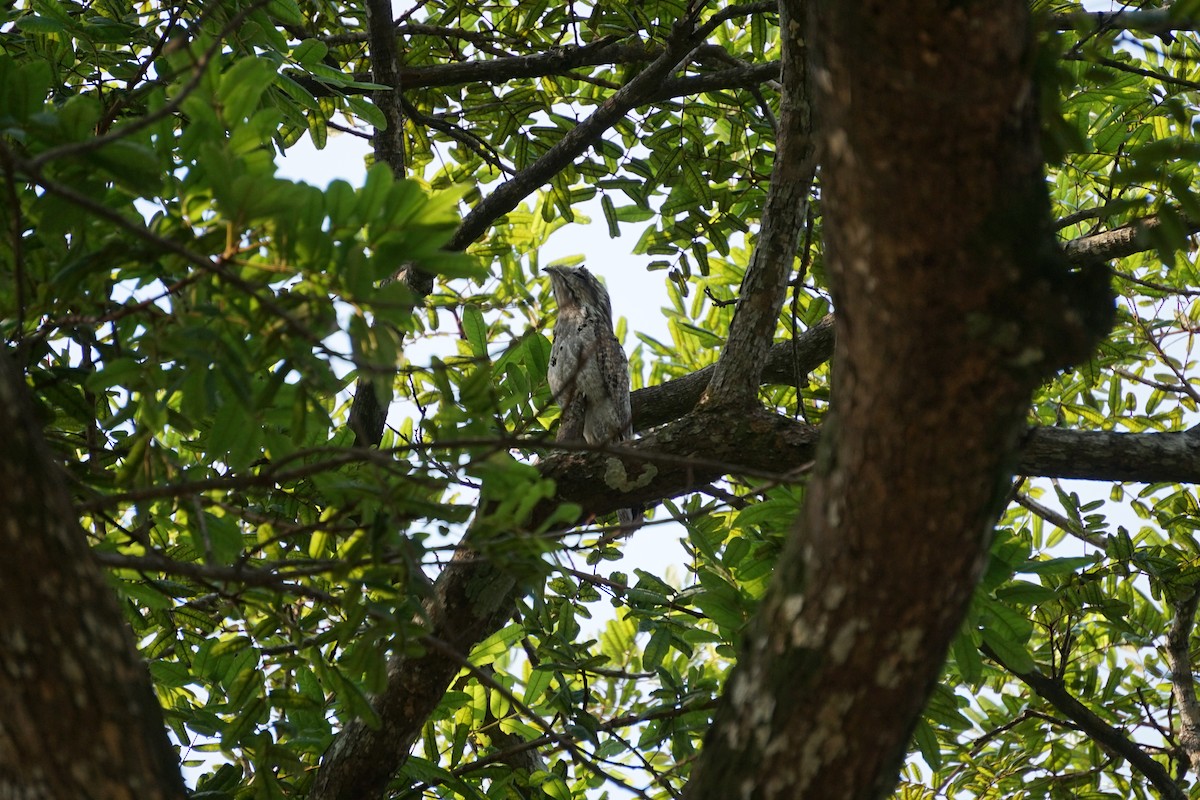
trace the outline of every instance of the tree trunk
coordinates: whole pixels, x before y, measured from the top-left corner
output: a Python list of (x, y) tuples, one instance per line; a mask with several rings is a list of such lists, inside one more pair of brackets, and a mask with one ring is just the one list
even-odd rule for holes
[(146, 666), (139, 656), (112, 590), (92, 559), (59, 473), (50, 458), (7, 352), (0, 355), (0, 552), (0, 696), (5, 704), (4, 723), (0, 728), (0, 798), (124, 800), (186, 797), (177, 757), (168, 739)]
[(844, 3), (816, 2), (807, 38), (818, 51), (813, 66), (827, 252), (837, 311), (832, 420), (826, 425), (800, 528), (791, 538), (728, 686), (688, 790), (688, 798), (880, 798), (893, 788), (909, 737), (959, 627), (985, 559), (991, 528), (1002, 506), (1031, 392), (1053, 370), (1084, 356), (1109, 323), (1112, 304), (1104, 276), (1073, 272), (1053, 239), (1038, 140), (1029, 22), (1023, 1), (1009, 0), (948, 5), (931, 2)]

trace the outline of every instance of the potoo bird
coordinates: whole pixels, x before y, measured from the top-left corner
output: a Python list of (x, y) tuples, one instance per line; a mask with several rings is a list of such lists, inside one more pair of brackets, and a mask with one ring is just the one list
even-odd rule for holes
[[(600, 445), (624, 441), (633, 438), (628, 361), (613, 331), (611, 304), (606, 288), (584, 267), (551, 266), (544, 269), (550, 276), (558, 310), (548, 371), (548, 380), (553, 394), (562, 411), (557, 441), (585, 441), (589, 444)], [(623, 528), (633, 524), (636, 515), (632, 509), (623, 509), (617, 514)]]

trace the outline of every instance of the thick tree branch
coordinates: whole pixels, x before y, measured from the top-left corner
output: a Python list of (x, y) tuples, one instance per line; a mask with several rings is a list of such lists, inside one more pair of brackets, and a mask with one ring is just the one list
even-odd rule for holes
[[(372, 138), (376, 162), (386, 164), (397, 179), (406, 176), (403, 100), (391, 0), (366, 0), (366, 11), (373, 82), (386, 87), (373, 92), (373, 101), (386, 120), (386, 127), (375, 130)], [(382, 438), (388, 409), (393, 397), (392, 383), (394, 379), (394, 371), (383, 370), (375, 374), (360, 370), (347, 424), (354, 433), (356, 446), (380, 445)], [(432, 290), (432, 276), (410, 269), (408, 276), (410, 285), (422, 296)]]
[(741, 286), (738, 301), (726, 343), (700, 403), (749, 407), (754, 403), (767, 350), (771, 346), (807, 211), (809, 196), (816, 171), (816, 150), (813, 131), (805, 36), (806, 20), (793, 17), (788, 2), (780, 3), (780, 26), (782, 42), (782, 78), (785, 88), (782, 98), (779, 130), (769, 192), (754, 250)]
[(1092, 739), (1128, 761), (1130, 765), (1149, 780), (1161, 797), (1171, 800), (1186, 800), (1187, 794), (1171, 777), (1166, 768), (1151, 757), (1134, 741), (1086, 707), (1068, 692), (1062, 685), (1038, 671), (1022, 672), (1014, 669), (1003, 661), (997, 654), (985, 645), (982, 649), (985, 655), (1026, 684), (1062, 714), (1079, 725), (1080, 729)]
[[(1200, 483), (1200, 434), (1192, 432), (1150, 433), (1123, 433), (1051, 428), (1032, 428), (1023, 435), (1013, 470), (1019, 475), (1113, 482), (1141, 482)], [(782, 476), (804, 467), (816, 457), (812, 449), (783, 447), (778, 454), (746, 454), (729, 460), (730, 472), (736, 474), (738, 466), (766, 471)], [(771, 414), (770, 433), (786, 440), (806, 436), (809, 427), (787, 417)], [(596, 502), (574, 498), (588, 509), (603, 513), (616, 508), (617, 491), (611, 500), (596, 481), (601, 471), (581, 476), (584, 482), (590, 482), (596, 492)], [(719, 458), (724, 446), (714, 440), (712, 451), (702, 447), (693, 455), (707, 459)], [(653, 503), (658, 486), (652, 484), (637, 494), (638, 500)], [(653, 448), (654, 438), (638, 440), (638, 450)], [(707, 435), (711, 439), (724, 438), (714, 430)], [(581, 468), (588, 474), (585, 463)], [(704, 484), (697, 479), (696, 486)]]
[(1191, 654), (1191, 636), (1200, 599), (1200, 586), (1186, 587), (1184, 596), (1171, 602), (1174, 614), (1167, 638), (1166, 654), (1171, 673), (1172, 692), (1180, 718), (1179, 746), (1181, 750), (1181, 757), (1195, 775), (1200, 775), (1200, 702), (1197, 698), (1195, 684), (1196, 680)]
[[(1064, 244), (1063, 249), (1068, 258), (1076, 264), (1115, 259), (1152, 249), (1155, 245), (1154, 236), (1164, 224), (1163, 215), (1155, 214), (1126, 224), (1112, 230), (1100, 232), (1075, 239)], [(1178, 222), (1180, 234), (1191, 235), (1200, 232), (1200, 220), (1175, 217)]]
[(1021, 475), (1107, 481), (1200, 483), (1200, 436), (1192, 432), (1154, 433), (1124, 433), (1047, 428), (1034, 428), (1025, 435), (1016, 469)]
[(372, 73), (372, 82), (387, 87), (373, 91), (372, 100), (388, 122), (385, 129), (375, 131), (373, 142), (376, 161), (387, 164), (398, 178), (406, 175), (406, 159), (403, 132), (404, 116), (402, 106), (402, 91), (407, 88), (400, 73), (391, 5), (390, 0), (366, 0), (369, 51)]
[(720, 410), (702, 408), (636, 441), (636, 447), (623, 447), (610, 453), (580, 452), (557, 454), (542, 462), (542, 474), (556, 481), (558, 496), (535, 512), (535, 520), (551, 512), (561, 501), (581, 504), (585, 515), (603, 515), (633, 502), (649, 504), (688, 493), (727, 474), (751, 474), (778, 480), (796, 479), (810, 465), (815, 455), (818, 429), (760, 408), (749, 412), (743, 409)]
[[(832, 354), (834, 343), (834, 320), (831, 314), (793, 340), (778, 342), (771, 346), (763, 363), (761, 381), (765, 384), (775, 384), (802, 387), (807, 375), (827, 361)], [(717, 365), (711, 365), (679, 378), (635, 391), (631, 397), (634, 429), (641, 432), (678, 418), (694, 408), (708, 385)]]

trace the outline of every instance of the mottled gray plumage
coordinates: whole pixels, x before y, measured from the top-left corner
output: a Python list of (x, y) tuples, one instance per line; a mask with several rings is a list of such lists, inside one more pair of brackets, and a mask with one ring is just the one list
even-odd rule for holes
[[(608, 294), (602, 284), (584, 267), (550, 266), (545, 271), (550, 275), (558, 309), (547, 377), (553, 394), (562, 411), (558, 441), (585, 441), (590, 444), (601, 445), (624, 441), (632, 438), (629, 377), (627, 359), (613, 331), (611, 306)], [(626, 509), (619, 513), (622, 526), (633, 524), (634, 512)]]

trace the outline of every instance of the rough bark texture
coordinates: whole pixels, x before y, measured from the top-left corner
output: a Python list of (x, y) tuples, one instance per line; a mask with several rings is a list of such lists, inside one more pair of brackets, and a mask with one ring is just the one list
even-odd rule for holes
[(0, 550), (0, 695), (6, 707), (0, 730), (0, 798), (125, 800), (186, 797), (177, 757), (168, 740), (160, 708), (152, 690), (149, 673), (137, 653), (118, 604), (101, 571), (92, 560), (60, 476), (53, 465), (7, 353), (0, 353)]
[[(1173, 601), (1174, 617), (1167, 636), (1166, 655), (1171, 670), (1172, 690), (1180, 720), (1178, 740), (1180, 761), (1188, 766), (1194, 774), (1200, 774), (1200, 702), (1197, 698), (1191, 648), (1191, 636), (1200, 599), (1200, 587), (1192, 586), (1185, 589), (1184, 596)], [(1177, 790), (1179, 795), (1183, 795), (1182, 790)], [(1155, 781), (1156, 788), (1160, 781)], [(1165, 797), (1169, 792), (1163, 791)]]
[(755, 402), (761, 373), (776, 329), (804, 223), (817, 164), (813, 134), (811, 100), (803, 20), (793, 15), (803, 13), (804, 3), (781, 2), (780, 7), (783, 95), (770, 192), (763, 211), (762, 223), (749, 266), (740, 288), (738, 302), (725, 346), (700, 403), (705, 404), (724, 404), (744, 407)]
[(953, 5), (921, 1), (849, 3), (817, 2), (807, 38), (820, 51), (813, 72), (821, 147), (826, 244), (838, 311), (833, 397), (836, 417), (826, 426), (800, 529), (789, 542), (729, 683), (688, 790), (688, 798), (877, 798), (889, 794), (913, 726), (969, 601), (1015, 457), (1029, 394), (1043, 375), (1086, 354), (1112, 313), (1103, 284), (1091, 274), (1072, 274), (1053, 240), (1038, 148), (1034, 89), (1028, 72), (1030, 36), (1024, 2), (992, 0)]
[(1200, 437), (1194, 431), (1171, 433), (1135, 434), (1101, 431), (1084, 431), (1038, 427), (1027, 432), (1016, 470), (1021, 475), (1107, 481), (1166, 482), (1200, 483)]
[[(1156, 232), (1163, 224), (1163, 219), (1158, 215), (1151, 215), (1108, 231), (1104, 231), (1070, 241), (1064, 245), (1064, 252), (1073, 263), (1083, 264), (1123, 257), (1151, 249), (1154, 245)], [(1184, 218), (1176, 220), (1182, 232), (1190, 235), (1200, 230), (1200, 225), (1193, 219)]]

